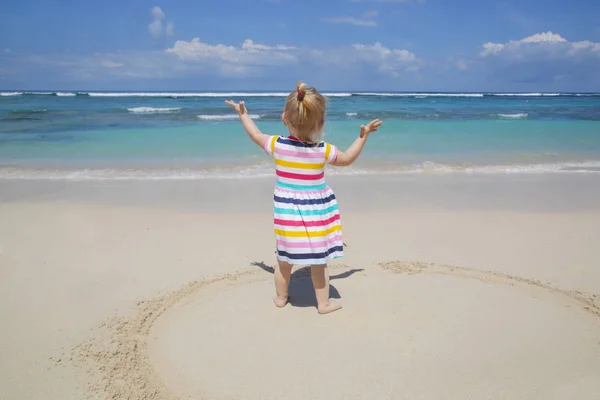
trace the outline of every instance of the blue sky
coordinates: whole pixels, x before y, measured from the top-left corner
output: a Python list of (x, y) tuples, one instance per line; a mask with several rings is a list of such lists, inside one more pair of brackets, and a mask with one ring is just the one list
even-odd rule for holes
[(47, 89), (98, 90), (268, 90), (289, 89), (299, 79), (326, 90), (470, 91), (600, 91), (600, 0), (529, 0), (515, 1), (455, 0), (282, 0), (226, 1), (106, 0), (99, 2), (21, 0), (3, 4), (0, 20), (0, 88), (19, 90)]

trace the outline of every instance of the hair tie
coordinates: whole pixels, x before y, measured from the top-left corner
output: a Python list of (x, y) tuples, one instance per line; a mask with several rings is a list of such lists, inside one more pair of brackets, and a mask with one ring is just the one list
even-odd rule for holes
[(302, 90), (298, 90), (297, 96), (297, 100), (299, 101), (303, 101), (303, 100), (305, 96), (306, 92)]

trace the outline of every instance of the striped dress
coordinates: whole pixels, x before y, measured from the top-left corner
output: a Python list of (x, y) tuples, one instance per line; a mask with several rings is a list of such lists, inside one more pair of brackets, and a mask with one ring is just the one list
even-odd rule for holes
[(276, 183), (274, 193), (274, 226), (278, 259), (296, 265), (315, 265), (326, 264), (328, 259), (343, 257), (342, 227), (336, 198), (332, 190), (326, 183), (324, 177), (325, 164), (333, 163), (337, 157), (338, 151), (336, 147), (325, 142), (309, 143), (301, 141), (293, 137), (269, 136), (264, 149), (269, 154), (273, 156), (276, 169)]

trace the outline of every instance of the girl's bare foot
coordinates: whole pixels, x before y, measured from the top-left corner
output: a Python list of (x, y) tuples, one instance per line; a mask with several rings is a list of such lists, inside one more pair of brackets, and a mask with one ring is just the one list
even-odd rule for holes
[(282, 308), (288, 303), (289, 297), (280, 298), (279, 296), (275, 296), (273, 299), (274, 302), (277, 307)]
[(274, 272), (275, 286), (276, 296), (272, 299), (277, 307), (282, 308), (288, 303), (289, 299), (288, 295), (289, 291), (289, 287), (293, 265), (279, 260)]
[(318, 305), (318, 313), (321, 314), (327, 314), (338, 310), (342, 308), (342, 304), (337, 302), (331, 302), (330, 300), (330, 302), (324, 305)]

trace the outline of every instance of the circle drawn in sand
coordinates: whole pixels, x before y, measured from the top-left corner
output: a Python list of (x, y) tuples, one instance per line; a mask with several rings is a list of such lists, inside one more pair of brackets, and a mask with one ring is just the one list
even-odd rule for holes
[(383, 268), (392, 272), (397, 273), (417, 274), (426, 273), (449, 275), (465, 278), (475, 279), (487, 283), (508, 284), (512, 285), (519, 284), (538, 288), (574, 301), (583, 309), (597, 316), (600, 316), (600, 295), (586, 293), (581, 291), (569, 290), (564, 290), (547, 283), (543, 283), (538, 280), (529, 279), (493, 271), (481, 271), (469, 268), (444, 265), (434, 263), (420, 262), (407, 262), (394, 261), (378, 264)]
[[(160, 381), (164, 371), (157, 373), (148, 352), (149, 345), (154, 346), (153, 328), (157, 319), (175, 306), (185, 307), (185, 303), (191, 299), (203, 298), (207, 300), (216, 293), (222, 293), (222, 287), (227, 286), (236, 291), (243, 286), (249, 287), (272, 278), (258, 270), (237, 274), (232, 274), (189, 284), (177, 291), (155, 299), (139, 303), (138, 314), (132, 318), (116, 318), (103, 325), (104, 335), (93, 341), (81, 344), (75, 348), (74, 352), (79, 363), (89, 367), (95, 376), (90, 388), (92, 395), (102, 398), (155, 399), (173, 399), (178, 397)], [(380, 264), (384, 270), (397, 274), (445, 276), (456, 278), (468, 278), (487, 283), (513, 286), (517, 289), (521, 288), (539, 290), (555, 297), (564, 305), (569, 304), (577, 306), (594, 316), (600, 316), (600, 296), (574, 291), (567, 291), (540, 282), (493, 272), (478, 271), (473, 269), (418, 262), (389, 262)], [(341, 313), (350, 313), (357, 309), (357, 318), (368, 315), (369, 310), (359, 310), (354, 306), (341, 311)], [(344, 320), (334, 315), (327, 317), (315, 316), (315, 321), (335, 321), (331, 317), (337, 318), (342, 324)], [(400, 348), (407, 359), (410, 346), (404, 345)], [(356, 380), (353, 376), (347, 376), (348, 382)], [(209, 307), (219, 307), (218, 302)], [(333, 272), (344, 267), (332, 268)], [(422, 318), (419, 323), (427, 324)], [(267, 303), (271, 310), (275, 307)], [(266, 296), (259, 301), (268, 300)], [(348, 303), (353, 295), (349, 294)], [(290, 338), (292, 347), (294, 338)], [(388, 340), (394, 339), (384, 335)], [(290, 371), (292, 377), (295, 371)]]

